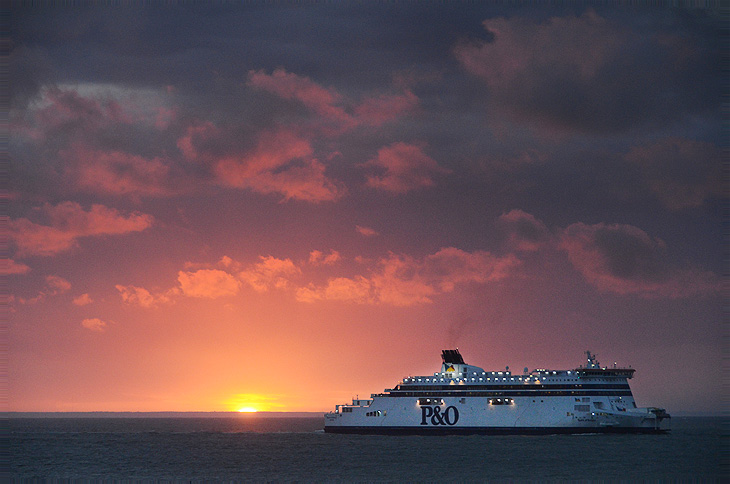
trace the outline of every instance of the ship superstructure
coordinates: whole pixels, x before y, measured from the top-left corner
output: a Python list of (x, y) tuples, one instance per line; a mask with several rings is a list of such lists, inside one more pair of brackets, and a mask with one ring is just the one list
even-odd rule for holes
[(441, 370), (429, 376), (408, 376), (394, 387), (373, 395), (368, 399), (353, 399), (351, 404), (336, 405), (334, 412), (325, 413), (325, 431), (336, 433), (442, 434), (451, 433), (556, 433), (623, 432), (652, 433), (667, 431), (661, 423), (670, 417), (662, 408), (637, 408), (628, 382), (636, 371), (632, 368), (602, 367), (590, 351), (586, 351), (587, 363), (571, 370), (525, 369), (522, 374), (515, 374), (507, 369), (499, 371), (486, 371), (482, 368), (466, 364), (458, 349), (442, 351)]

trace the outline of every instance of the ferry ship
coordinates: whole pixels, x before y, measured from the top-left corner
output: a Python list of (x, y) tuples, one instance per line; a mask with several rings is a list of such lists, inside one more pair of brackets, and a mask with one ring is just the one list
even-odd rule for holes
[(587, 363), (571, 370), (525, 369), (522, 374), (513, 374), (508, 367), (502, 371), (486, 371), (478, 367), (466, 364), (458, 349), (442, 351), (442, 368), (431, 376), (408, 376), (393, 388), (364, 399), (354, 398), (351, 404), (336, 405), (335, 410), (325, 414), (325, 433), (391, 434), (543, 434), (566, 433), (662, 433), (668, 430), (663, 423), (671, 417), (664, 409), (653, 407), (638, 408), (628, 383), (635, 371), (631, 368), (601, 367), (593, 353), (586, 351)]

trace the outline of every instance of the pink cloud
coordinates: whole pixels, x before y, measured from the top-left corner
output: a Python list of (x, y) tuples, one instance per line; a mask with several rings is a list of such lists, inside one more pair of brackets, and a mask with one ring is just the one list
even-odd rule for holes
[(249, 85), (275, 94), (285, 99), (297, 100), (321, 116), (337, 122), (344, 129), (349, 129), (357, 124), (354, 118), (338, 105), (342, 98), (335, 90), (322, 87), (308, 78), (291, 73), (287, 73), (284, 69), (275, 69), (271, 75), (267, 74), (263, 71), (249, 71)]
[(384, 258), (379, 261), (379, 270), (369, 278), (370, 282), (374, 289), (376, 302), (397, 306), (410, 306), (415, 304), (432, 303), (431, 297), (437, 294), (437, 289), (421, 272), (421, 264), (409, 256), (390, 254), (389, 258)]
[(183, 295), (191, 297), (206, 298), (216, 298), (236, 295), (240, 288), (240, 282), (233, 276), (225, 271), (214, 269), (202, 269), (197, 271), (191, 272), (180, 271), (178, 274), (178, 279), (181, 291)]
[(16, 262), (11, 259), (3, 258), (0, 267), (0, 274), (5, 275), (14, 275), (25, 274), (30, 271), (30, 267), (22, 263)]
[(563, 231), (560, 243), (561, 248), (565, 250), (576, 269), (584, 276), (587, 281), (601, 290), (621, 294), (634, 294), (646, 297), (662, 297), (677, 298), (714, 293), (720, 290), (720, 283), (714, 274), (690, 268), (686, 269), (679, 268), (672, 264), (663, 241), (651, 237), (639, 228), (629, 225), (599, 223), (594, 225), (578, 223), (569, 226)]
[(35, 304), (44, 300), (48, 297), (55, 296), (68, 292), (72, 287), (69, 281), (59, 276), (53, 275), (49, 275), (45, 277), (45, 283), (43, 288), (34, 298), (16, 298), (20, 304)]
[(361, 104), (356, 107), (355, 112), (358, 120), (365, 124), (378, 126), (396, 119), (400, 117), (405, 113), (412, 111), (418, 104), (418, 99), (412, 92), (407, 90), (403, 94), (393, 95), (385, 95), (366, 99)]
[(369, 276), (341, 277), (330, 278), (326, 285), (318, 287), (313, 284), (297, 289), (296, 298), (302, 302), (313, 302), (319, 300), (337, 300), (365, 304), (382, 304), (398, 306), (410, 306), (418, 304), (431, 303), (434, 297), (440, 294), (453, 291), (457, 285), (469, 283), (486, 283), (504, 279), (518, 262), (513, 256), (496, 257), (487, 252), (478, 251), (471, 253), (451, 247), (442, 249), (420, 260), (404, 255), (391, 254), (386, 258), (380, 259), (376, 267)]
[(507, 213), (503, 214), (499, 217), (499, 222), (506, 232), (509, 246), (515, 250), (530, 252), (538, 250), (543, 246), (550, 241), (550, 234), (546, 226), (532, 215), (518, 209), (514, 209)]
[(271, 75), (267, 74), (263, 71), (249, 71), (249, 86), (268, 91), (284, 99), (299, 101), (330, 124), (319, 127), (326, 133), (335, 134), (350, 130), (360, 125), (378, 126), (396, 119), (413, 110), (418, 105), (418, 98), (409, 89), (399, 94), (387, 94), (365, 98), (353, 108), (354, 102), (344, 97), (333, 88), (325, 88), (308, 78), (287, 72), (283, 69), (276, 69)]
[(641, 168), (652, 191), (668, 209), (677, 210), (701, 206), (710, 197), (723, 197), (722, 169), (723, 165), (723, 153), (719, 147), (711, 143), (681, 138), (665, 138), (646, 145), (633, 147), (626, 156), (627, 160)]
[(286, 288), (289, 284), (289, 280), (297, 275), (301, 274), (301, 270), (289, 259), (278, 259), (272, 256), (261, 256), (259, 262), (247, 270), (243, 271), (238, 274), (239, 279), (248, 284), (254, 289), (259, 292), (263, 292), (273, 288)]
[(209, 157), (205, 149), (201, 150), (200, 145), (206, 146), (215, 141), (219, 141), (222, 134), (220, 129), (210, 122), (193, 125), (187, 128), (184, 136), (180, 137), (177, 141), (177, 147), (183, 155), (186, 160), (200, 162)]
[(435, 184), (433, 177), (437, 175), (448, 174), (450, 170), (440, 167), (437, 162), (423, 152), (419, 146), (398, 142), (378, 150), (378, 156), (363, 165), (367, 167), (372, 167), (384, 174), (368, 176), (367, 185), (371, 187), (397, 193), (404, 193), (419, 188), (430, 187)]
[(224, 256), (218, 261), (217, 265), (225, 269), (232, 270), (236, 270), (240, 269), (240, 263), (234, 260), (228, 256)]
[(330, 250), (330, 253), (326, 255), (322, 252), (317, 250), (310, 251), (309, 263), (313, 265), (333, 265), (341, 259), (341, 256), (339, 252), (334, 250)]
[(130, 286), (116, 285), (115, 287), (119, 292), (124, 302), (129, 304), (136, 305), (146, 308), (152, 308), (158, 305), (170, 302), (170, 295), (174, 294), (174, 291), (165, 293), (154, 294), (144, 288), (131, 285)]
[(272, 193), (281, 193), (284, 197), (284, 201), (292, 199), (313, 202), (333, 201), (342, 197), (346, 192), (344, 185), (328, 178), (325, 174), (326, 167), (317, 160), (303, 160), (302, 162), (294, 164), (285, 170), (278, 172), (271, 171), (262, 173), (248, 180), (247, 185), (256, 192), (267, 194)]
[(133, 232), (143, 231), (152, 225), (153, 217), (147, 214), (133, 213), (128, 216), (121, 215), (118, 211), (99, 204), (94, 204), (89, 211), (85, 211), (78, 203), (68, 201), (54, 206), (46, 204), (40, 209), (41, 213), (46, 216), (50, 223), (49, 225), (41, 225), (24, 218), (9, 221), (9, 232), (11, 237), (18, 249), (19, 254), (49, 256), (65, 251), (75, 246), (77, 239), (85, 237), (123, 234)]
[(364, 236), (369, 237), (379, 235), (375, 230), (369, 227), (362, 226), (358, 225), (357, 224), (355, 228), (358, 233), (359, 233)]
[(71, 289), (71, 284), (65, 279), (59, 276), (54, 275), (50, 275), (45, 277), (47, 289), (48, 287), (47, 294), (50, 295), (54, 295), (61, 294), (67, 292)]
[(315, 159), (311, 159), (312, 149), (308, 141), (287, 130), (262, 133), (255, 149), (244, 156), (223, 158), (217, 161), (215, 171), (218, 178), (224, 185), (241, 188), (249, 188), (260, 193), (282, 193), (286, 200), (294, 199), (317, 202), (335, 200), (344, 193), (344, 188), (328, 178), (325, 174), (325, 166)]
[(93, 300), (88, 293), (85, 293), (80, 295), (73, 299), (73, 304), (79, 306), (85, 306), (89, 304), (93, 303)]
[(453, 247), (439, 249), (437, 253), (426, 256), (421, 272), (443, 292), (451, 292), (457, 284), (473, 282), (482, 284), (488, 282), (493, 282), (501, 280), (507, 277), (513, 268), (519, 264), (518, 259), (511, 254), (504, 257), (497, 257), (486, 251), (467, 252)]
[(275, 132), (265, 132), (260, 135), (256, 148), (244, 156), (238, 157), (226, 157), (217, 161), (216, 172), (220, 180), (227, 185), (237, 187), (247, 187), (251, 179), (263, 173), (281, 168), (295, 160), (304, 158), (312, 154), (311, 144), (291, 131), (280, 130)]
[(74, 144), (70, 149), (61, 151), (59, 155), (70, 163), (69, 173), (81, 189), (94, 193), (121, 195), (134, 195), (157, 196), (169, 195), (171, 191), (169, 187), (169, 167), (166, 161), (159, 157), (148, 158), (120, 151), (106, 151), (94, 150), (79, 144)]
[(363, 304), (368, 303), (372, 303), (376, 301), (376, 297), (373, 293), (374, 289), (370, 280), (361, 276), (357, 276), (353, 278), (341, 277), (332, 278), (328, 281), (326, 286), (318, 288), (313, 285), (298, 288), (295, 295), (296, 299), (301, 302), (311, 303), (320, 300), (346, 301)]
[(85, 328), (95, 332), (102, 332), (106, 330), (108, 323), (98, 318), (90, 318), (82, 320), (81, 325)]

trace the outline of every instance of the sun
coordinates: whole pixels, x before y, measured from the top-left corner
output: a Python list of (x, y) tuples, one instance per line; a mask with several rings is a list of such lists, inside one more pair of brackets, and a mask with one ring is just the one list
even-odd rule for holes
[(222, 401), (222, 405), (226, 407), (228, 411), (243, 413), (269, 412), (273, 410), (277, 410), (282, 407), (277, 401), (279, 395), (270, 395), (255, 393), (239, 393), (233, 395)]

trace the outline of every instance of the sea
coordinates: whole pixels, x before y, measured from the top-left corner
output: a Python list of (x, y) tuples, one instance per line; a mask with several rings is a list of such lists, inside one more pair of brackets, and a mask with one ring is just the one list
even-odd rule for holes
[(224, 482), (451, 482), (648, 481), (729, 482), (728, 419), (712, 417), (674, 417), (668, 434), (652, 435), (597, 434), (521, 436), (380, 436), (327, 434), (323, 432), (324, 416), (266, 417), (255, 414), (233, 414), (213, 417), (186, 416), (146, 417), (44, 416), (3, 418), (9, 448), (8, 461), (2, 467), (3, 481), (95, 480), (111, 481)]

